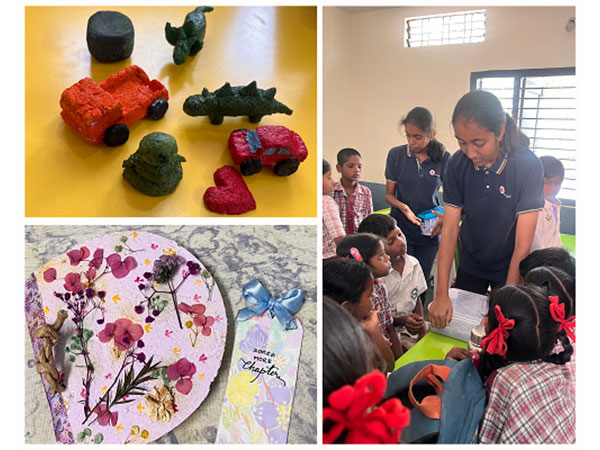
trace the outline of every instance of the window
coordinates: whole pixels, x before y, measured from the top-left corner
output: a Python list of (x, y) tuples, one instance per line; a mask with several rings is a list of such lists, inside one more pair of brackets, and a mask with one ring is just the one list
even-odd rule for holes
[(476, 11), (465, 11), (457, 13), (425, 16), (410, 18), (405, 19), (405, 47), (415, 47), (458, 44), (482, 42), (485, 40), (486, 22), (486, 10), (478, 10)]
[(479, 89), (491, 92), (500, 99), (506, 112), (514, 118), (518, 126), (530, 139), (530, 148), (537, 156), (550, 155), (560, 160), (565, 168), (565, 176), (559, 195), (561, 199), (575, 200), (576, 187), (576, 99), (575, 68), (560, 68), (558, 69), (534, 69), (528, 70), (479, 72), (471, 74), (471, 90)]

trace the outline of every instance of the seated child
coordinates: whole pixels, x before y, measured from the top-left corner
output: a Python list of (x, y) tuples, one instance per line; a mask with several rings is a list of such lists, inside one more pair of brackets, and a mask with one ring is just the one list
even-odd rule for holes
[(378, 323), (378, 309), (373, 309), (372, 297), (373, 293), (373, 276), (369, 267), (365, 264), (357, 261), (345, 259), (328, 259), (323, 262), (323, 295), (328, 296), (350, 312), (353, 317), (358, 320), (365, 331), (369, 336), (385, 362), (385, 372), (391, 372), (394, 368), (394, 356), (388, 344), (382, 335)]
[(556, 197), (561, 187), (564, 177), (564, 167), (558, 159), (552, 156), (540, 156), (540, 160), (542, 164), (544, 172), (544, 196), (545, 200), (543, 210), (539, 213), (533, 241), (531, 249), (532, 251), (548, 247), (562, 247), (560, 235), (560, 212), (561, 202)]
[[(488, 401), (477, 437), (480, 443), (545, 443), (558, 444), (575, 442), (575, 398), (571, 372), (565, 365), (571, 354), (569, 340), (563, 338), (561, 334), (571, 334), (574, 324), (570, 302), (562, 302), (559, 298), (568, 298), (563, 288), (559, 286), (560, 296), (554, 296), (554, 287), (547, 285), (543, 288), (532, 284), (506, 286), (493, 291), (490, 297), (490, 309), (484, 321), (487, 335), (481, 342), (482, 351), (474, 359), (488, 392)], [(472, 356), (466, 349), (452, 349), (447, 356), (459, 359)], [(558, 339), (563, 347), (561, 353), (552, 353)]]
[(554, 267), (558, 268), (566, 272), (574, 278), (576, 275), (576, 260), (566, 249), (557, 247), (549, 247), (533, 251), (520, 262), (519, 267), (519, 272), (522, 279), (524, 279), (527, 273), (534, 268), (545, 266)]
[(398, 336), (395, 331), (393, 318), (388, 298), (387, 289), (381, 278), (389, 274), (391, 269), (390, 258), (385, 252), (383, 242), (379, 236), (369, 233), (361, 233), (353, 235), (346, 236), (337, 248), (336, 252), (338, 257), (345, 258), (352, 258), (362, 262), (371, 268), (372, 273), (375, 280), (374, 285), (373, 305), (379, 309), (378, 319), (380, 328), (383, 336), (390, 345), (395, 359), (398, 359), (403, 353)]
[(360, 153), (356, 150), (352, 148), (344, 148), (338, 152), (336, 169), (340, 173), (341, 177), (340, 182), (335, 182), (332, 195), (339, 207), (341, 220), (344, 225), (345, 231), (347, 235), (355, 233), (360, 223), (365, 217), (373, 212), (373, 207), (371, 191), (366, 187), (358, 183), (362, 169), (362, 161)]
[(400, 335), (400, 342), (405, 350), (411, 347), (426, 334), (428, 328), (423, 319), (423, 309), (420, 297), (427, 289), (427, 284), (421, 266), (416, 258), (406, 253), (406, 239), (401, 231), (397, 226), (396, 221), (391, 215), (371, 214), (362, 221), (359, 227), (359, 232), (367, 232), (375, 234), (383, 238), (385, 251), (390, 257), (392, 269), (383, 279), (388, 291), (388, 295), (396, 329)]
[[(409, 412), (398, 399), (391, 399), (378, 406), (385, 390), (386, 378), (380, 371), (385, 371), (385, 364), (365, 330), (365, 322), (361, 325), (347, 310), (328, 296), (324, 296), (323, 303), (323, 443), (347, 443), (368, 444), (397, 443), (402, 429), (409, 421)], [(372, 324), (377, 329), (377, 322), (372, 320)], [(352, 261), (340, 260), (348, 263)]]
[(334, 257), (336, 255), (335, 251), (336, 247), (341, 241), (345, 235), (344, 228), (340, 217), (339, 208), (336, 202), (331, 196), (334, 182), (330, 165), (327, 161), (323, 159), (323, 193), (322, 197), (323, 235), (323, 259)]

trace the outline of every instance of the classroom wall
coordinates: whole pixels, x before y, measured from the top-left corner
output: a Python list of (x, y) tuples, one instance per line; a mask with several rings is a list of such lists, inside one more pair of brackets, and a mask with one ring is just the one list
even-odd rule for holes
[[(389, 148), (406, 142), (398, 126), (399, 119), (415, 106), (424, 106), (431, 110), (437, 120), (438, 136), (451, 153), (458, 148), (450, 124), (451, 114), (457, 100), (469, 90), (471, 72), (490, 70), (575, 66), (575, 32), (566, 32), (565, 26), (569, 18), (575, 16), (575, 7), (397, 7), (365, 12), (348, 12), (339, 7), (325, 7), (323, 18), (323, 157), (334, 164), (338, 149), (349, 146), (357, 148), (363, 154), (363, 181), (384, 183), (385, 159)], [(418, 48), (404, 48), (404, 18), (417, 16), (474, 9), (487, 9), (486, 41), (482, 43)]]

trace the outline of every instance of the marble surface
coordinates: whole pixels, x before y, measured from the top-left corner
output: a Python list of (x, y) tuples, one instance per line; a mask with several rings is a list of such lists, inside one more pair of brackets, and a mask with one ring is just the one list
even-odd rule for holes
[[(296, 390), (288, 438), (288, 443), (303, 444), (316, 444), (317, 424), (317, 302), (317, 229), (313, 226), (158, 226), (103, 226), (25, 226), (25, 270), (23, 280), (50, 259), (95, 236), (126, 230), (145, 231), (158, 234), (173, 240), (193, 253), (207, 268), (215, 278), (222, 294), (227, 311), (228, 333), (223, 363), (206, 399), (197, 411), (180, 426), (155, 442), (165, 444), (205, 444), (214, 443), (227, 381), (227, 372), (230, 364), (235, 330), (235, 313), (246, 305), (241, 294), (241, 287), (253, 278), (258, 278), (273, 295), (283, 295), (288, 289), (299, 287), (305, 291), (305, 301), (297, 316), (303, 324), (304, 332)], [(39, 376), (36, 371), (31, 342), (26, 331), (25, 341), (25, 444), (46, 444), (55, 443), (50, 413)]]

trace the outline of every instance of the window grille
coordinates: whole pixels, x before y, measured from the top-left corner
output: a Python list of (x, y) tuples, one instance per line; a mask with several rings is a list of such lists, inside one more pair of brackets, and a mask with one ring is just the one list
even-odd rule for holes
[(424, 16), (405, 19), (405, 47), (416, 47), (484, 42), (485, 38), (486, 24), (486, 10), (475, 10), (448, 14)]
[(473, 73), (471, 77), (471, 89), (479, 89), (488, 91), (496, 95), (501, 101), (505, 110), (516, 120), (517, 125), (530, 139), (530, 148), (537, 156), (550, 155), (560, 160), (565, 168), (565, 175), (559, 196), (561, 198), (575, 200), (576, 190), (576, 84), (574, 68), (561, 68), (559, 69), (539, 69), (508, 71), (496, 71)]

